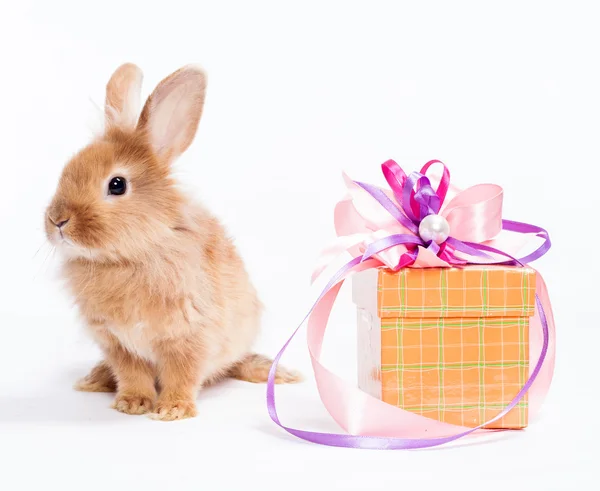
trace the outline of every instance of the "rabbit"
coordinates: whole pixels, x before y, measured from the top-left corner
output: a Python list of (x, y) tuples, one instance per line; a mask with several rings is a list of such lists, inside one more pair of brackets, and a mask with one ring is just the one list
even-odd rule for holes
[[(104, 132), (76, 154), (63, 168), (56, 191), (45, 213), (45, 229), (48, 239), (62, 255), (61, 273), (88, 331), (101, 349), (104, 359), (74, 386), (79, 391), (116, 392), (112, 408), (127, 414), (147, 414), (154, 419), (168, 421), (197, 416), (196, 398), (199, 389), (228, 377), (255, 383), (266, 382), (272, 361), (264, 356), (252, 353), (251, 348), (258, 335), (263, 307), (234, 245), (221, 224), (211, 213), (180, 191), (170, 172), (173, 162), (192, 144), (202, 114), (207, 82), (205, 71), (194, 65), (184, 66), (161, 81), (148, 98), (140, 114), (141, 70), (130, 62), (117, 68), (106, 85)], [(277, 383), (295, 383), (301, 381), (301, 374), (279, 367), (275, 377)]]

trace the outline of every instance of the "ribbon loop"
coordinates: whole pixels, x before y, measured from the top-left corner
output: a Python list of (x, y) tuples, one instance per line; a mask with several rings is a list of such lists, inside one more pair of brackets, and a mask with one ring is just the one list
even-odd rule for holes
[(400, 166), (394, 160), (388, 160), (382, 164), (382, 171), (386, 180), (388, 183), (398, 203), (402, 203), (402, 189), (407, 178), (406, 174)]
[(440, 203), (444, 203), (450, 184), (450, 174), (449, 170), (446, 165), (442, 162), (438, 160), (430, 160), (423, 166), (420, 172), (424, 175), (427, 175), (427, 172), (431, 166), (438, 163), (442, 165), (443, 171), (441, 179), (437, 189), (436, 188), (436, 193), (439, 197)]
[(491, 240), (499, 234), (502, 229), (502, 215), (503, 191), (501, 187), (493, 184), (481, 184), (469, 188), (461, 192), (448, 203), (442, 213), (450, 225), (453, 237), (461, 241), (480, 242)]

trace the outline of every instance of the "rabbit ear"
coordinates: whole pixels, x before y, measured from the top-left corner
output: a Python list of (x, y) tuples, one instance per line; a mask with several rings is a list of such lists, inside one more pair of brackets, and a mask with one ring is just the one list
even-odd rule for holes
[(138, 128), (145, 132), (149, 141), (160, 158), (170, 162), (186, 150), (192, 142), (197, 130), (203, 108), (207, 83), (204, 71), (197, 66), (185, 66), (161, 81), (146, 102), (139, 120)]
[(140, 105), (140, 98), (143, 75), (141, 69), (132, 63), (125, 63), (116, 69), (106, 86), (105, 117), (107, 126), (118, 126), (130, 129), (135, 128), (139, 113)]

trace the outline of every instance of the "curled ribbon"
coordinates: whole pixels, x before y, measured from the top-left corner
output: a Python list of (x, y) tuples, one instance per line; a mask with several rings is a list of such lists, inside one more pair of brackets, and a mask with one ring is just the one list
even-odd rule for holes
[[(357, 448), (396, 449), (415, 449), (441, 445), (469, 435), (502, 418), (528, 393), (530, 397), (530, 414), (535, 414), (539, 409), (551, 382), (554, 366), (554, 322), (546, 285), (537, 271), (535, 314), (530, 323), (530, 347), (532, 359), (538, 358), (528, 380), (512, 401), (495, 417), (472, 429), (440, 422), (395, 407), (373, 397), (348, 384), (324, 367), (320, 362), (321, 348), (329, 315), (342, 284), (350, 274), (370, 268), (385, 267), (396, 271), (405, 267), (449, 267), (470, 264), (497, 264), (523, 266), (545, 254), (551, 246), (548, 232), (538, 226), (502, 219), (502, 188), (492, 184), (480, 184), (461, 191), (451, 188), (449, 169), (437, 159), (426, 163), (420, 171), (407, 175), (396, 162), (390, 160), (382, 164), (382, 170), (391, 190), (385, 190), (369, 184), (350, 180), (345, 176), (350, 195), (336, 206), (335, 221), (338, 240), (324, 251), (319, 265), (313, 274), (313, 280), (340, 254), (349, 253), (354, 257), (333, 275), (305, 317), (275, 358), (269, 374), (267, 386), (267, 407), (272, 420), (288, 432), (302, 439), (326, 445)], [(280, 422), (276, 409), (274, 389), (276, 367), (286, 348), (308, 318), (308, 346), (320, 396), (329, 413), (349, 435), (312, 432), (288, 427)], [(448, 223), (450, 233), (440, 241), (426, 240), (419, 233), (421, 222), (430, 215), (440, 215)], [(443, 172), (435, 189), (426, 173), (434, 164), (441, 164)], [(542, 239), (542, 243), (527, 255), (516, 258), (520, 249), (532, 238)]]

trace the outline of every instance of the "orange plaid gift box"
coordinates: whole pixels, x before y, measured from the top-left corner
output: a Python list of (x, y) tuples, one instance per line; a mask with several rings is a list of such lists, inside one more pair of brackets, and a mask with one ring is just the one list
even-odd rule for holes
[[(533, 269), (499, 266), (467, 266), (463, 268), (406, 268), (396, 272), (386, 269), (373, 269), (358, 273), (353, 281), (353, 297), (358, 309), (359, 388), (388, 403), (423, 416), (458, 425), (474, 427), (496, 416), (518, 393), (529, 377), (529, 319), (534, 313), (535, 303), (536, 275)], [(528, 421), (528, 404), (526, 395), (508, 414), (487, 428), (525, 428)]]

